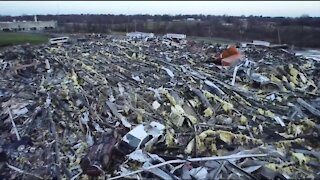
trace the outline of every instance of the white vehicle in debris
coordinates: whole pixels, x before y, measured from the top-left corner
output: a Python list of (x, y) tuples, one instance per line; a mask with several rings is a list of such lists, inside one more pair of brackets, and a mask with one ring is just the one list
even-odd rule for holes
[(138, 149), (141, 149), (148, 146), (153, 144), (157, 141), (163, 137), (163, 132), (164, 134), (165, 127), (163, 124), (153, 121), (151, 123), (145, 124), (141, 124), (137, 126), (127, 133), (122, 139), (118, 145), (118, 149), (124, 153), (127, 154), (132, 152)]

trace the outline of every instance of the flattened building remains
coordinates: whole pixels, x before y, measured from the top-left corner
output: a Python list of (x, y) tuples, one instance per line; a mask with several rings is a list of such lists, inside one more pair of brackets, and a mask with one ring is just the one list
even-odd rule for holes
[(17, 31), (31, 31), (42, 30), (46, 30), (53, 29), (57, 27), (57, 21), (38, 21), (36, 15), (34, 18), (34, 21), (15, 21), (15, 20), (12, 22), (0, 22), (0, 31), (8, 32), (12, 31), (16, 32)]
[(127, 33), (126, 36), (130, 39), (139, 39), (152, 38), (154, 37), (154, 33), (137, 32), (129, 32), (131, 33)]
[[(184, 39), (185, 35), (170, 35), (150, 41), (138, 41), (116, 36), (91, 36), (81, 43), (75, 42), (65, 46), (35, 45), (15, 46), (0, 49), (1, 70), (0, 83), (0, 140), (0, 162), (6, 165), (0, 167), (0, 176), (6, 179), (13, 177), (20, 179), (45, 179), (65, 177), (72, 179), (81, 179), (94, 177), (112, 179), (125, 179), (133, 172), (136, 177), (155, 179), (273, 179), (320, 179), (319, 170), (319, 143), (320, 91), (319, 72), (320, 62), (303, 58), (280, 48), (270, 48), (268, 42), (254, 41), (254, 45), (239, 48), (242, 56), (235, 64), (224, 66), (206, 60), (225, 55), (235, 55), (228, 46), (190, 40), (185, 44), (170, 39)], [(145, 174), (146, 167), (150, 169)]]

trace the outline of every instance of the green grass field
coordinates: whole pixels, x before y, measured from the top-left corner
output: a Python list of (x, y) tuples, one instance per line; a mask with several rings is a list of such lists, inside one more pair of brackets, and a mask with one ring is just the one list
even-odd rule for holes
[(202, 37), (190, 36), (188, 37), (187, 35), (187, 39), (190, 40), (199, 41), (203, 41), (207, 43), (212, 43), (227, 44), (234, 44), (238, 41), (224, 38), (212, 37)]
[(126, 32), (121, 32), (113, 31), (109, 34), (113, 35), (124, 36), (126, 36)]
[(0, 32), (0, 46), (5, 46), (21, 44), (29, 43), (32, 44), (39, 44), (48, 42), (48, 37), (44, 35), (38, 34), (21, 33), (11, 32)]

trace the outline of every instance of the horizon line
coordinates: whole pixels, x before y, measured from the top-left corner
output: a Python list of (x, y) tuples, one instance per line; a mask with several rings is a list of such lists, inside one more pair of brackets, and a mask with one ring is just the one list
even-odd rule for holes
[[(50, 15), (89, 15), (104, 15), (123, 16), (135, 16), (139, 15), (158, 16), (217, 16), (236, 17), (255, 17), (272, 18), (300, 18), (304, 16), (304, 14), (303, 14), (299, 16), (274, 16), (256, 15), (231, 15), (225, 14), (221, 15), (207, 14), (147, 14), (149, 13), (142, 14), (144, 13), (138, 14), (110, 14), (96, 13), (98, 14), (92, 13), (74, 13), (60, 14), (56, 13), (58, 14), (31, 14), (13, 15), (6, 15), (0, 14), (0, 16), (21, 17), (20, 16), (35, 16), (41, 15), (45, 16)], [(306, 14), (308, 18), (319, 18), (320, 16), (311, 16)]]

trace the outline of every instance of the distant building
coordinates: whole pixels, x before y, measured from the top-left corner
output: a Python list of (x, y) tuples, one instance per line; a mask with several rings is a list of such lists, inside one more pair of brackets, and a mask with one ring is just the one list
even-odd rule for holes
[(172, 45), (171, 43), (173, 42), (181, 44), (185, 44), (187, 43), (186, 36), (185, 34), (181, 34), (167, 33), (167, 34), (163, 36), (164, 40), (163, 42), (166, 44), (171, 46)]
[(168, 34), (164, 35), (164, 38), (181, 39), (186, 39), (186, 35), (184, 34), (180, 34), (166, 33)]
[(270, 46), (270, 42), (258, 40), (253, 40), (252, 43), (247, 43), (247, 45), (248, 45), (251, 46), (249, 45), (260, 46), (264, 46), (269, 47)]
[(222, 26), (230, 27), (234, 25), (232, 23), (228, 23), (224, 22), (223, 24), (222, 22)]
[(154, 36), (154, 34), (153, 33), (137, 32), (129, 32), (131, 33), (127, 33), (126, 36), (131, 39), (138, 39), (153, 38)]
[(57, 27), (57, 21), (38, 21), (37, 17), (35, 15), (34, 20), (35, 21), (19, 21), (13, 20), (13, 22), (0, 22), (0, 31), (29, 31), (40, 30), (44, 30), (53, 29)]
[(195, 18), (189, 18), (185, 19), (188, 21), (195, 21)]

